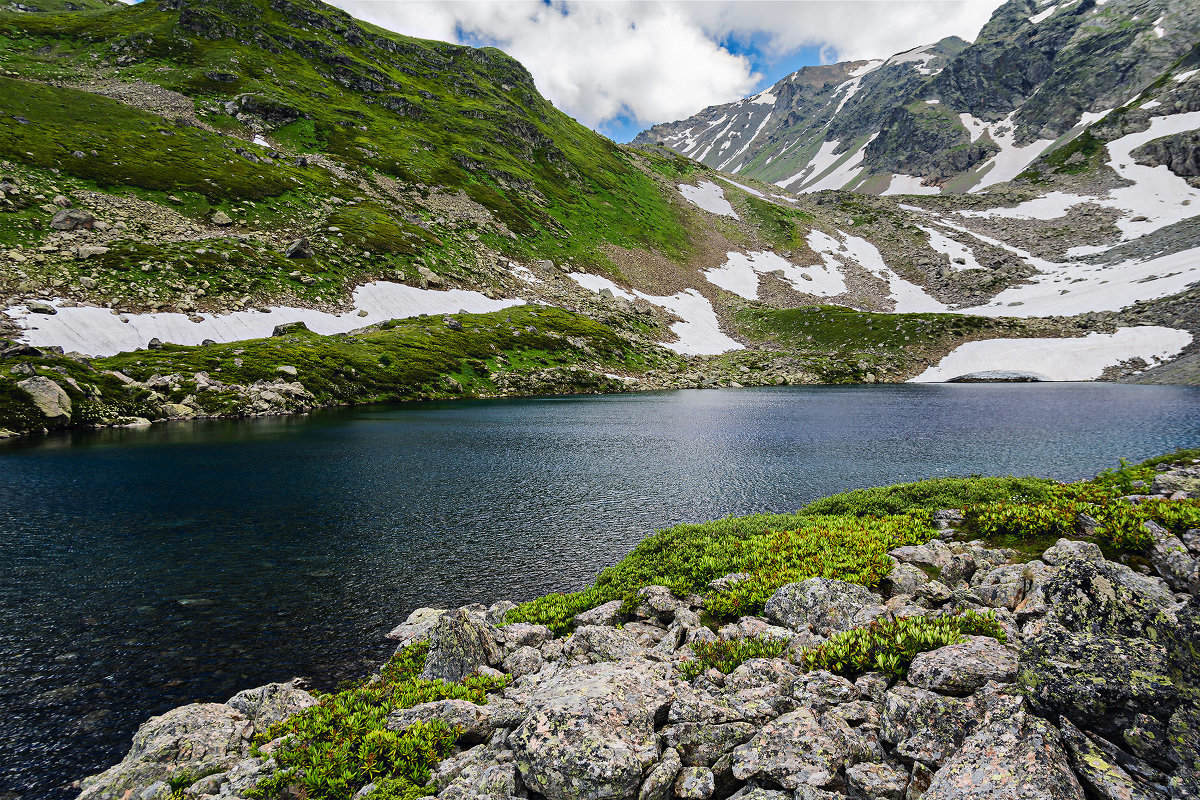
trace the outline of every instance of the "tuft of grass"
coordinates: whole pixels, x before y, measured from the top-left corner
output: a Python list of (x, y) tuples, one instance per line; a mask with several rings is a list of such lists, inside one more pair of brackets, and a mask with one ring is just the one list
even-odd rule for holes
[(852, 490), (814, 501), (803, 508), (803, 513), (812, 514), (867, 516), (878, 516), (907, 513), (917, 510), (957, 509), (969, 505), (1018, 499), (1030, 502), (1039, 502), (1048, 498), (1054, 483), (1049, 480), (1033, 477), (973, 477), (969, 478), (941, 478), (881, 487)]
[(334, 693), (321, 696), (317, 705), (274, 725), (256, 739), (256, 746), (283, 736), (288, 738), (272, 752), (280, 770), (263, 779), (247, 795), (252, 798), (279, 797), (287, 788), (296, 785), (308, 800), (348, 800), (367, 783), (376, 783), (374, 798), (417, 798), (433, 793), (427, 785), (431, 768), (450, 753), (460, 733), (438, 722), (418, 723), (400, 731), (388, 731), (386, 721), (390, 712), (441, 699), (460, 699), (479, 704), (487, 703), (487, 692), (504, 687), (504, 680), (473, 676), (458, 684), (420, 678), (429, 646), (423, 642), (401, 650), (383, 667), (379, 681), (357, 683)]
[(834, 635), (826, 642), (803, 653), (799, 662), (808, 670), (820, 669), (851, 677), (868, 672), (881, 672), (888, 675), (903, 677), (917, 654), (966, 641), (968, 635), (989, 636), (1002, 642), (1006, 641), (1005, 633), (991, 612), (981, 614), (969, 610), (961, 615), (932, 619), (924, 617), (901, 618), (893, 621), (877, 621), (868, 626)]
[(774, 639), (753, 638), (738, 640), (718, 640), (711, 642), (696, 642), (690, 645), (696, 657), (680, 664), (680, 671), (686, 680), (692, 680), (710, 668), (714, 668), (725, 674), (729, 674), (747, 661), (754, 658), (775, 658), (782, 654), (787, 645), (786, 641)]

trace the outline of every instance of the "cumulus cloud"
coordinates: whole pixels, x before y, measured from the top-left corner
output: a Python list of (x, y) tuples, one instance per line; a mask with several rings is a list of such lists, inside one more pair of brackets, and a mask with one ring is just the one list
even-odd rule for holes
[(686, 117), (709, 105), (734, 100), (779, 77), (768, 69), (802, 48), (819, 48), (823, 61), (885, 57), (953, 34), (972, 39), (1001, 0), (731, 0), (643, 2), (618, 0), (334, 0), (351, 14), (398, 32), (419, 37), (499, 47), (521, 61), (533, 75), (540, 91), (561, 110), (594, 128), (621, 117), (643, 126)]

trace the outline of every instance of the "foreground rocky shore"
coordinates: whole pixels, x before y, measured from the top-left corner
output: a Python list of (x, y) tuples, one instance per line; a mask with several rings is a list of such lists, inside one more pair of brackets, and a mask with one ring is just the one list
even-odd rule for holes
[[(353, 694), (314, 696), (290, 682), (240, 692), (226, 703), (200, 703), (178, 708), (143, 724), (123, 762), (82, 782), (80, 800), (348, 797), (529, 798), (607, 800), (774, 800), (1024, 798), (1129, 800), (1200, 798), (1200, 529), (1190, 528), (1178, 536), (1151, 520), (1141, 526), (1138, 552), (1114, 552), (1094, 517), (1077, 513), (1074, 534), (1045, 547), (1002, 548), (967, 536), (962, 512), (948, 508), (931, 515), (937, 536), (890, 550), (887, 576), (872, 587), (819, 576), (783, 585), (773, 590), (759, 614), (715, 624), (712, 599), (761, 576), (735, 573), (713, 581), (705, 597), (653, 585), (574, 615), (564, 637), (540, 623), (513, 622), (515, 603), (418, 610), (388, 635), (420, 673), (407, 677), (391, 662)], [(293, 754), (335, 729), (316, 724), (333, 713), (361, 714), (360, 728), (373, 711), (355, 702), (387, 695), (380, 728), (353, 741), (342, 726), (323, 753), (357, 746), (357, 759), (381, 778), (357, 785), (317, 774), (324, 764), (298, 769)], [(1200, 461), (1159, 464), (1156, 475), (1116, 502), (1136, 507), (1191, 508), (1200, 494)], [(415, 782), (398, 784), (376, 768), (371, 741), (429, 731), (447, 732), (420, 754), (397, 744), (390, 753), (396, 765), (426, 758)], [(874, 646), (901, 630), (894, 647)]]

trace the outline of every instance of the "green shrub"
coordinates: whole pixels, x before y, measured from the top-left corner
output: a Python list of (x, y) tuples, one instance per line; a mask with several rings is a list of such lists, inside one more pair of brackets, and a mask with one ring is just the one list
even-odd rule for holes
[(971, 478), (944, 478), (880, 487), (848, 491), (814, 501), (803, 508), (801, 513), (826, 515), (839, 514), (851, 514), (857, 516), (881, 516), (906, 513), (914, 509), (932, 510), (958, 508), (973, 504), (1012, 500), (1039, 501), (1045, 499), (1054, 485), (1052, 481), (1031, 477), (975, 477)]
[(980, 614), (969, 611), (958, 616), (935, 619), (911, 617), (879, 622), (835, 635), (823, 644), (804, 652), (800, 658), (801, 665), (810, 670), (821, 669), (848, 676), (875, 671), (903, 677), (916, 654), (965, 641), (967, 635), (989, 636), (1003, 642), (1007, 638), (991, 612)]
[(282, 736), (288, 737), (273, 754), (281, 770), (260, 781), (248, 794), (255, 798), (278, 797), (286, 786), (299, 782), (307, 800), (348, 800), (364, 785), (374, 782), (382, 797), (407, 799), (426, 795), (430, 769), (451, 752), (459, 732), (438, 722), (418, 723), (400, 731), (388, 731), (386, 721), (389, 712), (440, 699), (462, 699), (478, 704), (487, 703), (487, 692), (503, 686), (505, 681), (481, 677), (470, 677), (460, 684), (420, 678), (428, 648), (423, 642), (398, 652), (381, 670), (381, 678), (374, 682), (360, 682), (334, 693), (321, 696), (317, 705), (271, 727), (255, 741), (258, 745)]
[(680, 671), (686, 680), (692, 680), (708, 669), (714, 668), (725, 674), (729, 674), (746, 661), (755, 658), (775, 658), (782, 654), (787, 645), (786, 641), (774, 639), (748, 638), (740, 640), (718, 640), (711, 642), (696, 642), (690, 645), (696, 657), (680, 664)]

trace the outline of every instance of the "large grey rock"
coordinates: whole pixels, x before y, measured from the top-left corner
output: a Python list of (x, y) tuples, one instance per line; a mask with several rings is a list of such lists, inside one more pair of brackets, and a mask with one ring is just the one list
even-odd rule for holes
[(1149, 553), (1149, 558), (1155, 569), (1171, 588), (1176, 591), (1196, 593), (1200, 588), (1195, 585), (1197, 563), (1182, 541), (1154, 521), (1148, 521), (1142, 526), (1151, 535), (1152, 543)]
[(613, 600), (578, 614), (573, 619), (575, 626), (596, 625), (615, 625), (620, 618), (620, 610), (623, 604), (622, 600)]
[(584, 657), (593, 662), (606, 661), (616, 661), (642, 653), (645, 648), (626, 632), (612, 627), (593, 625), (586, 625), (578, 628), (567, 640), (564, 646), (564, 655), (569, 658), (576, 656)]
[(459, 742), (468, 744), (486, 741), (493, 731), (490, 709), (486, 706), (479, 706), (464, 700), (447, 699), (419, 704), (410, 708), (393, 711), (387, 718), (387, 729), (395, 731), (402, 730), (418, 722), (425, 723), (436, 720), (461, 731)]
[(638, 793), (638, 800), (666, 800), (670, 793), (676, 777), (682, 768), (682, 763), (679, 755), (675, 750), (668, 748), (659, 763), (655, 765), (647, 775)]
[(465, 609), (456, 609), (441, 616), (430, 632), (429, 637), (430, 645), (422, 677), (457, 682), (474, 673), (481, 667), (500, 663), (504, 653), (497, 644), (495, 629), (480, 617), (474, 617)]
[(1110, 635), (1142, 637), (1154, 628), (1159, 614), (1174, 603), (1174, 597), (1162, 584), (1133, 572), (1130, 568), (1110, 562), (1097, 564), (1077, 559), (1065, 563), (1039, 587), (1038, 594), (1046, 609), (1058, 624), (1070, 631)]
[(941, 570), (948, 566), (953, 555), (950, 547), (940, 540), (935, 539), (923, 545), (905, 546), (893, 549), (888, 553), (891, 557), (902, 563), (913, 564), (935, 574), (940, 574)]
[(712, 766), (723, 756), (731, 752), (738, 746), (750, 740), (758, 730), (755, 726), (747, 722), (732, 722), (721, 724), (683, 723), (666, 727), (662, 732), (666, 744), (677, 751), (684, 764), (694, 766)]
[(909, 772), (885, 763), (860, 763), (846, 768), (846, 779), (848, 787), (858, 796), (870, 800), (903, 800), (909, 781)]
[(909, 669), (908, 680), (912, 685), (946, 694), (959, 695), (970, 694), (992, 681), (1005, 683), (1013, 681), (1017, 673), (1018, 659), (1015, 650), (990, 637), (972, 636), (965, 643), (950, 645), (919, 654), (915, 657)]
[(1112, 759), (1094, 742), (1068, 720), (1060, 717), (1059, 723), (1062, 740), (1071, 766), (1083, 785), (1090, 794), (1103, 800), (1160, 800), (1164, 797), (1161, 793), (1144, 790), (1116, 761)]
[(263, 733), (273, 724), (281, 721), (317, 704), (317, 700), (308, 692), (297, 687), (294, 681), (285, 683), (274, 683), (251, 689), (241, 691), (228, 700), (226, 704), (242, 714), (250, 721), (255, 733)]
[(706, 800), (714, 794), (716, 788), (714, 774), (710, 769), (700, 766), (685, 766), (680, 771), (674, 784), (674, 795), (681, 800)]
[(427, 639), (437, 623), (447, 611), (443, 609), (425, 608), (418, 608), (411, 613), (405, 621), (386, 634), (386, 638), (397, 641), (399, 649)]
[(72, 412), (72, 404), (68, 395), (56, 382), (44, 376), (34, 376), (21, 381), (16, 384), (30, 399), (48, 424), (55, 425), (61, 425), (69, 423)]
[(754, 738), (734, 750), (732, 768), (734, 777), (742, 781), (754, 779), (764, 780), (793, 790), (801, 786), (825, 786), (831, 784), (844, 764), (849, 751), (846, 741), (837, 735), (837, 731), (828, 731), (810, 710), (802, 708), (767, 723)]
[(936, 768), (952, 755), (983, 720), (986, 709), (985, 703), (975, 696), (960, 699), (941, 695), (918, 687), (901, 684), (887, 693), (880, 722), (881, 735), (884, 740), (894, 745), (896, 754), (907, 761), (917, 761)]
[(882, 614), (882, 598), (863, 586), (832, 579), (811, 578), (802, 582), (782, 586), (770, 597), (763, 611), (768, 619), (797, 631), (809, 631), (824, 636), (850, 629), (869, 616), (870, 609), (877, 607)]
[(1049, 800), (1084, 800), (1085, 795), (1068, 762), (1057, 730), (1048, 722), (1022, 710), (1012, 715), (996, 715), (964, 742), (962, 747), (935, 774), (929, 788), (922, 796), (922, 800), (997, 800), (1001, 798)]
[(227, 771), (247, 755), (254, 730), (253, 724), (241, 713), (227, 704), (203, 703), (179, 707), (144, 722), (135, 733), (130, 751), (121, 762), (104, 772), (84, 779), (79, 800), (123, 800), (137, 796), (151, 785), (185, 771), (196, 773), (213, 773)]
[(635, 797), (647, 769), (658, 760), (659, 738), (655, 730), (656, 719), (664, 718), (672, 697), (669, 665), (606, 662), (570, 668), (541, 684), (533, 698), (533, 708), (529, 716), (508, 738), (522, 776), (529, 788), (551, 800), (615, 800)]
[(912, 595), (923, 586), (929, 582), (929, 578), (923, 570), (913, 564), (897, 562), (889, 574), (883, 580), (879, 586), (885, 597), (892, 597), (900, 595)]
[(522, 784), (510, 751), (499, 751), (484, 745), (479, 745), (443, 761), (434, 769), (430, 782), (443, 800), (506, 800), (522, 791)]
[(1098, 545), (1094, 543), (1061, 538), (1043, 553), (1041, 560), (1052, 566), (1060, 566), (1072, 560), (1083, 560), (1093, 564), (1100, 564), (1104, 562), (1104, 556)]
[(95, 224), (95, 217), (87, 210), (70, 208), (61, 210), (55, 213), (50, 222), (50, 227), (55, 230), (64, 231), (73, 231), (79, 229), (92, 229)]
[(1021, 652), (1018, 682), (1037, 712), (1054, 718), (1061, 714), (1084, 728), (1109, 736), (1119, 736), (1121, 730), (1132, 724), (1136, 713), (1151, 708), (1157, 716), (1168, 712), (1180, 703), (1180, 690), (1172, 680), (1167, 650), (1161, 644), (1140, 638), (1072, 632), (1052, 625), (1039, 635), (1027, 639)]

